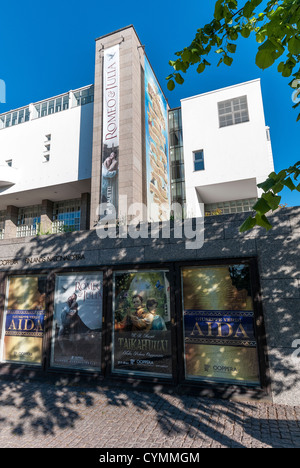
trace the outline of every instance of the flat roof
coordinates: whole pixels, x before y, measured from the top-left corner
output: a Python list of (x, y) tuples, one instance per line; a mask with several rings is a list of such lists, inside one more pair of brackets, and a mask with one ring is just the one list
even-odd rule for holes
[(227, 87), (221, 88), (200, 94), (196, 95), (181, 99), (180, 102), (186, 101), (192, 99), (193, 99), (207, 95), (234, 88), (241, 86), (243, 86), (252, 83), (259, 82), (262, 80), (259, 78), (257, 79), (251, 80), (246, 82), (240, 83), (233, 85)]

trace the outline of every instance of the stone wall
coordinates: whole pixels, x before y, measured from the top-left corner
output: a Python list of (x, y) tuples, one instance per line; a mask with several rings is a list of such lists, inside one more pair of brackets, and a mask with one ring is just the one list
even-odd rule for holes
[[(186, 250), (186, 238), (175, 239), (173, 228), (169, 239), (156, 238), (136, 239), (99, 239), (95, 230), (19, 239), (0, 240), (0, 274), (5, 271), (34, 270), (43, 269), (50, 270), (57, 267), (96, 267), (100, 265), (117, 265), (165, 262), (192, 261), (244, 258), (257, 257), (263, 311), (265, 322), (273, 401), (280, 404), (298, 405), (300, 400), (300, 357), (292, 356), (296, 350), (294, 341), (300, 339), (300, 207), (282, 209), (271, 218), (274, 228), (267, 233), (263, 228), (257, 228), (245, 234), (239, 234), (239, 228), (247, 215), (243, 214), (209, 217), (205, 219), (205, 239), (203, 247), (197, 250)], [(160, 235), (161, 225), (156, 225), (156, 235)]]

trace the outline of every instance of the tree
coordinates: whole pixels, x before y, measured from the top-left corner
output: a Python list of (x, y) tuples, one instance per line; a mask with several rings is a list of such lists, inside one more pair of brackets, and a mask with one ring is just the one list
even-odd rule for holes
[[(300, 0), (270, 0), (264, 8), (262, 6), (263, 0), (216, 0), (213, 20), (202, 28), (198, 29), (195, 37), (190, 46), (175, 54), (178, 58), (174, 61), (169, 62), (175, 71), (167, 77), (168, 82), (167, 87), (171, 92), (177, 84), (184, 84), (184, 79), (182, 74), (186, 73), (190, 66), (197, 65), (197, 72), (201, 75), (211, 64), (207, 59), (214, 52), (220, 57), (217, 66), (223, 65), (232, 66), (233, 56), (237, 49), (237, 41), (240, 37), (247, 38), (253, 33), (259, 46), (256, 57), (256, 65), (261, 69), (266, 69), (274, 65), (281, 58), (276, 70), (284, 77), (292, 77), (292, 81), (288, 84), (294, 89), (294, 110), (300, 106), (300, 47)], [(285, 187), (300, 192), (300, 184), (298, 180), (300, 173), (300, 160), (294, 165), (277, 173), (273, 172), (264, 183), (258, 185), (264, 192), (262, 196), (253, 207), (254, 215), (249, 217), (241, 227), (242, 232), (252, 229), (255, 225), (259, 225), (269, 230), (272, 226), (266, 215), (280, 208), (281, 197), (279, 194)], [(296, 120), (300, 122), (300, 112)]]

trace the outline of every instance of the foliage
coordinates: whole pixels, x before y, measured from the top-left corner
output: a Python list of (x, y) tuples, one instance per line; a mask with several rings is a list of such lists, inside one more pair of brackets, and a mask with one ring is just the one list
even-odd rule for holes
[(264, 193), (254, 206), (253, 208), (256, 212), (255, 216), (250, 216), (243, 224), (240, 229), (241, 233), (251, 229), (257, 225), (266, 228), (264, 229), (269, 230), (273, 227), (265, 215), (271, 211), (274, 212), (280, 208), (281, 196), (277, 195), (286, 187), (292, 191), (296, 190), (300, 193), (300, 183), (296, 182), (300, 174), (300, 161), (295, 164), (295, 165), (281, 171), (277, 175), (275, 172), (271, 173), (266, 181), (257, 186), (262, 189)]
[[(263, 9), (263, 0), (217, 0), (215, 4), (214, 19), (202, 28), (198, 29), (195, 37), (190, 46), (176, 53), (177, 59), (169, 62), (175, 71), (167, 77), (169, 90), (172, 91), (177, 84), (184, 84), (183, 74), (193, 65), (197, 65), (197, 72), (201, 74), (212, 64), (206, 59), (214, 52), (219, 58), (217, 66), (224, 65), (231, 66), (233, 62), (233, 56), (237, 49), (237, 42), (239, 38), (248, 38), (253, 32), (259, 45), (256, 56), (256, 65), (263, 70), (272, 66), (281, 58), (276, 70), (285, 78), (293, 77), (289, 84), (293, 89), (294, 110), (300, 106), (300, 66), (300, 0), (270, 0)], [(300, 191), (296, 182), (300, 173), (299, 168), (299, 162), (278, 174), (272, 173), (264, 183), (259, 186), (263, 189), (264, 193), (253, 208), (256, 212), (255, 216), (248, 219), (241, 228), (242, 232), (252, 228), (257, 224), (268, 229), (272, 227), (265, 214), (279, 208), (281, 198), (278, 194), (284, 187)], [(300, 112), (296, 120), (300, 121)]]

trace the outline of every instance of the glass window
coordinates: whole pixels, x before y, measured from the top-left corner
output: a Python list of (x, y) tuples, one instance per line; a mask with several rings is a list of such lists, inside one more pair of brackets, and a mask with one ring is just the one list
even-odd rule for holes
[(99, 273), (83, 273), (61, 274), (56, 277), (53, 326), (51, 354), (51, 366), (64, 368), (101, 371), (102, 325), (103, 303), (103, 275), (100, 271)]
[(80, 229), (81, 205), (80, 207), (81, 202), (80, 199), (70, 200), (59, 202), (54, 203), (53, 215), (52, 232), (54, 233), (79, 231)]
[(254, 313), (250, 281), (250, 270), (248, 265), (233, 264), (225, 266), (187, 267), (182, 269), (183, 310), (185, 354), (185, 375), (188, 380), (203, 380), (217, 382), (260, 385), (256, 335), (254, 321)]
[(23, 208), (19, 208), (17, 226), (17, 237), (35, 236), (39, 231), (41, 219), (41, 208), (40, 204), (35, 206), (31, 206)]
[(240, 97), (218, 103), (219, 121), (220, 127), (224, 127), (249, 121), (248, 105), (247, 100), (247, 96)]
[(194, 163), (194, 171), (201, 171), (205, 170), (204, 161), (204, 151), (202, 150), (198, 151), (196, 151), (193, 153)]
[(46, 277), (42, 276), (17, 276), (9, 278), (8, 282), (6, 306), (3, 323), (3, 338), (1, 357), (2, 355), (2, 362), (11, 362), (23, 364), (23, 363), (40, 366), (42, 362), (42, 347), (44, 331), (45, 306), (46, 294)]
[(112, 370), (114, 373), (137, 374), (171, 377), (172, 373), (171, 319), (170, 312), (170, 299), (169, 272), (162, 270), (156, 271), (152, 270), (146, 271), (138, 271), (114, 272), (113, 289), (113, 321), (115, 325), (113, 335)]

